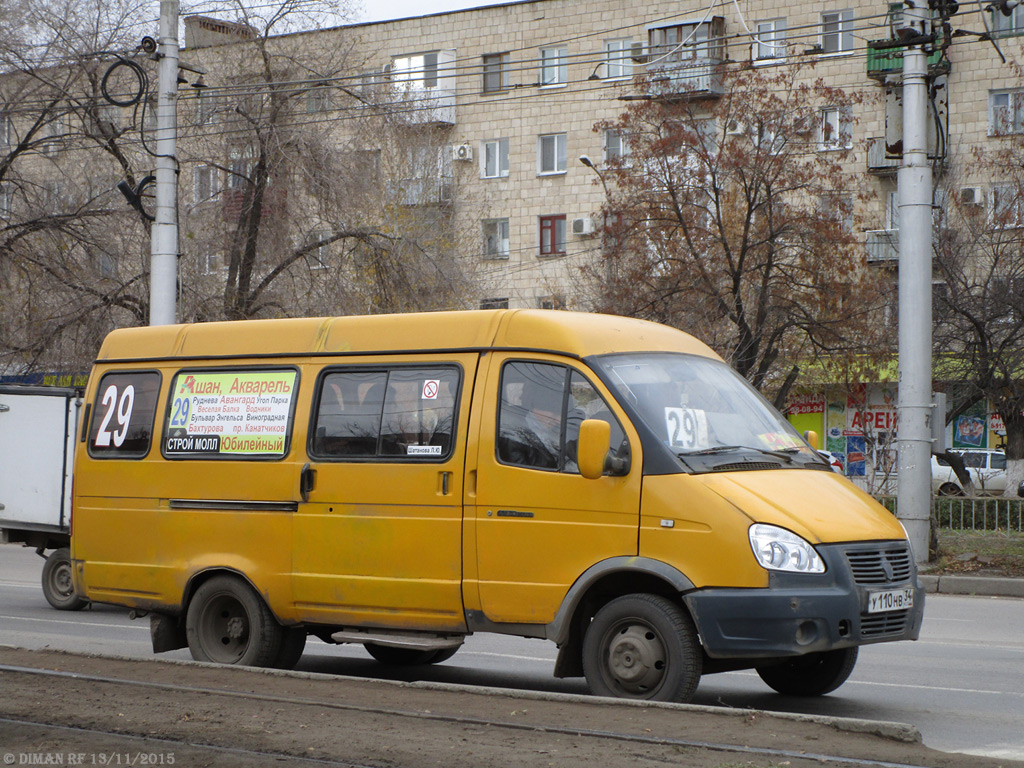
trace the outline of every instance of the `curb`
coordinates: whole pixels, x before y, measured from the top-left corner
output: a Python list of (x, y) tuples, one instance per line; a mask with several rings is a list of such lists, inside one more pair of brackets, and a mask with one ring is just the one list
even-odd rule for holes
[(1009, 597), (1024, 598), (1024, 579), (1016, 579), (995, 577), (940, 575), (931, 575), (923, 574), (918, 577), (926, 592), (942, 594), (999, 597)]

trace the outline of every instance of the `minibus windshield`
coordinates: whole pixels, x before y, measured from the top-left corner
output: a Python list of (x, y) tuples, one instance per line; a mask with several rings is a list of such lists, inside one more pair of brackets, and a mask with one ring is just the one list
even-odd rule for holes
[(678, 456), (692, 465), (691, 459), (746, 452), (752, 452), (776, 458), (785, 464), (821, 463), (820, 459), (790, 424), (753, 389), (744, 378), (722, 362), (693, 355), (670, 353), (637, 353), (601, 356), (598, 361), (623, 401), (630, 403), (653, 432)]

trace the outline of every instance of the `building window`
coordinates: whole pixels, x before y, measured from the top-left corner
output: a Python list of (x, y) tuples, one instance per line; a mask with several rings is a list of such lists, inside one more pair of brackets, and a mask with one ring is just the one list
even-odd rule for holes
[(540, 256), (553, 256), (564, 255), (566, 251), (566, 215), (549, 215), (540, 217)]
[(6, 220), (12, 216), (13, 210), (13, 185), (4, 183), (0, 185), (0, 219)]
[(330, 89), (322, 86), (311, 89), (306, 96), (306, 113), (322, 113), (331, 110), (332, 106), (332, 98)]
[(195, 113), (196, 125), (208, 125), (214, 122), (214, 118), (218, 105), (216, 96), (207, 93), (205, 89), (200, 89), (196, 91), (196, 108)]
[(551, 294), (553, 295), (542, 296), (537, 298), (537, 305), (539, 309), (558, 310), (566, 310), (565, 298), (560, 294)]
[(848, 149), (852, 147), (852, 142), (850, 126), (851, 122), (851, 117), (848, 110), (836, 107), (828, 107), (820, 110), (819, 115), (818, 147), (820, 151)]
[(219, 273), (222, 267), (222, 262), (220, 254), (210, 247), (200, 249), (199, 258), (200, 271), (205, 275), (213, 275)]
[(540, 136), (538, 142), (538, 174), (547, 174), (564, 173), (566, 169), (567, 147), (567, 134), (561, 133)]
[(992, 185), (991, 192), (991, 224), (997, 228), (1018, 228), (1024, 225), (1024, 200), (1018, 187), (1010, 184)]
[(314, 246), (308, 253), (306, 260), (311, 270), (320, 270), (329, 268), (330, 246), (328, 242), (332, 234), (330, 230), (315, 230), (309, 234), (307, 243)]
[(784, 58), (787, 52), (785, 38), (786, 22), (784, 18), (759, 21), (756, 26), (756, 59), (773, 59)]
[(250, 165), (250, 161), (247, 157), (235, 156), (229, 160), (229, 166), (228, 181), (227, 185), (229, 189), (244, 189), (249, 181)]
[(486, 178), (501, 178), (509, 176), (509, 139), (497, 139), (483, 142), (483, 150), (481, 160), (481, 177)]
[(541, 66), (540, 77), (540, 85), (544, 87), (548, 86), (565, 85), (567, 81), (567, 47), (559, 47), (555, 48), (545, 48), (540, 50), (540, 62)]
[(424, 90), (437, 87), (438, 81), (438, 51), (416, 55), (397, 57), (392, 60), (392, 81), (408, 88)]
[(634, 42), (629, 38), (606, 40), (604, 44), (606, 57), (605, 66), (605, 77), (609, 79), (628, 78), (633, 75), (633, 63), (632, 59)]
[(497, 54), (487, 54), (482, 57), (483, 65), (483, 93), (490, 93), (502, 91), (509, 88), (509, 72), (508, 68), (509, 58), (509, 53), (501, 53)]
[(689, 62), (694, 60), (723, 58), (722, 19), (718, 16), (712, 22), (681, 24), (649, 29), (648, 34), (649, 51), (648, 65), (660, 66), (669, 65), (673, 62)]
[(822, 53), (831, 54), (852, 51), (854, 46), (853, 29), (853, 23), (854, 19), (852, 10), (841, 10), (843, 11), (822, 12), (821, 17), (821, 41)]
[(482, 310), (497, 309), (509, 309), (509, 300), (506, 296), (505, 298), (486, 298), (479, 301), (479, 308)]
[(219, 192), (219, 173), (217, 169), (211, 166), (201, 166), (193, 169), (193, 202), (197, 204), (208, 201), (215, 197)]
[(1024, 133), (1024, 89), (991, 91), (989, 97), (989, 135), (1007, 135)]
[(991, 11), (991, 21), (990, 26), (994, 34), (1001, 37), (1024, 34), (1024, 9), (1019, 5), (1009, 8), (1010, 14), (1006, 15), (999, 10), (999, 5), (997, 2)]
[(631, 149), (628, 141), (628, 137), (624, 132), (613, 129), (605, 129), (604, 134), (604, 158), (605, 162), (617, 161), (624, 164), (631, 153)]
[(482, 231), (484, 242), (484, 253), (486, 258), (493, 259), (508, 259), (510, 250), (509, 245), (509, 218), (486, 220), (482, 222)]

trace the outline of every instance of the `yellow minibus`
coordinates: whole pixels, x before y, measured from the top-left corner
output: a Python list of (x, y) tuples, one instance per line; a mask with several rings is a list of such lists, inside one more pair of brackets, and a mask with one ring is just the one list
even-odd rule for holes
[(471, 633), (489, 632), (548, 639), (558, 645), (557, 677), (584, 676), (595, 695), (687, 702), (705, 673), (751, 667), (779, 693), (808, 696), (829, 693), (846, 680), (863, 644), (918, 638), (925, 599), (905, 530), (890, 513), (836, 472), (779, 414), (707, 346), (677, 329), (621, 317), (543, 310), (496, 310), (382, 316), (248, 321), (121, 329), (106, 337), (88, 382), (74, 474), (71, 552), (76, 592), (89, 601), (126, 606), (150, 618), (155, 653), (187, 646), (198, 661), (286, 668), (296, 665), (309, 634), (331, 643), (360, 643), (380, 663), (405, 665), (438, 663), (451, 657)]

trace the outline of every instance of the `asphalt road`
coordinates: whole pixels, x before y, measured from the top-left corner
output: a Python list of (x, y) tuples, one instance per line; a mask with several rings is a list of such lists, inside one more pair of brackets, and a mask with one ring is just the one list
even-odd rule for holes
[[(1024, 761), (1024, 600), (929, 595), (922, 639), (915, 643), (899, 643), (865, 647), (851, 679), (834, 694), (811, 701), (782, 697), (771, 692), (752, 671), (708, 676), (701, 683), (694, 704), (903, 722), (918, 727), (926, 745), (935, 749)], [(47, 605), (38, 584), (43, 561), (30, 550), (0, 544), (0, 644), (32, 649), (45, 648), (144, 658), (151, 658), (148, 621), (131, 621), (122, 609), (100, 606), (78, 613), (57, 612)], [(586, 693), (583, 680), (555, 680), (551, 675), (556, 652), (554, 646), (543, 641), (496, 636), (472, 635), (457, 655), (441, 665), (396, 673), (379, 666), (358, 646), (330, 646), (311, 639), (298, 669), (346, 676), (422, 680), (557, 692)], [(188, 652), (181, 649), (164, 657), (189, 659)]]

